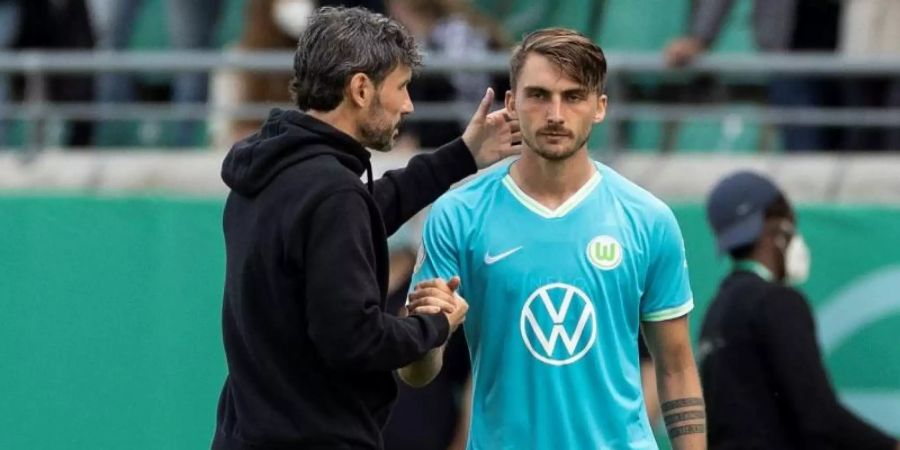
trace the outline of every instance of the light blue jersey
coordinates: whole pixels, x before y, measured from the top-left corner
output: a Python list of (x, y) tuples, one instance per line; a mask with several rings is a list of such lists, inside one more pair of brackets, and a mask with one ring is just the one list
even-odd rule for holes
[(597, 174), (562, 206), (551, 211), (526, 195), (508, 175), (508, 164), (442, 196), (434, 205), (426, 223), (413, 283), (437, 277), (461, 276), (460, 294), (471, 304), (464, 327), (472, 359), (474, 385), (472, 420), (468, 446), (469, 450), (534, 449), (657, 449), (642, 398), (637, 341), (640, 321), (662, 321), (687, 314), (693, 307), (681, 232), (671, 211), (664, 203), (606, 166), (596, 162)]

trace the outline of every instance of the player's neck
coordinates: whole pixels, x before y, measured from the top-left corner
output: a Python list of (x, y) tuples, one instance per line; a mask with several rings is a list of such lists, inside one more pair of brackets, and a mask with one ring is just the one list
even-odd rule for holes
[(553, 161), (543, 158), (532, 152), (527, 151), (523, 152), (522, 157), (514, 163), (510, 170), (510, 175), (517, 186), (529, 196), (547, 208), (554, 209), (562, 204), (588, 182), (595, 173), (596, 169), (586, 150), (582, 149), (568, 159), (561, 161)]

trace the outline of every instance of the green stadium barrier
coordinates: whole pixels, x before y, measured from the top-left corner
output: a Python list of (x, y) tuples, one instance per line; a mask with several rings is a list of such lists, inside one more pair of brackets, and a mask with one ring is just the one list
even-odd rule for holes
[[(207, 449), (214, 428), (216, 404), (225, 371), (219, 324), (224, 264), (221, 224), (222, 200), (157, 197), (0, 195), (0, 431), (0, 448), (37, 450), (68, 448), (117, 449)], [(900, 348), (896, 347), (900, 317), (900, 208), (820, 205), (799, 208), (800, 225), (813, 251), (813, 273), (804, 288), (815, 306), (831, 378), (852, 405), (878, 424), (900, 434)], [(697, 308), (692, 316), (693, 333), (697, 334), (702, 313), (727, 267), (726, 261), (716, 257), (700, 205), (679, 205), (674, 208), (685, 237)]]

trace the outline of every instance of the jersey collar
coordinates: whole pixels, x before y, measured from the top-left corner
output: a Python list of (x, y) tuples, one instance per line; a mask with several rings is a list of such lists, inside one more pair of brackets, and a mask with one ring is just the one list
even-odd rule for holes
[(765, 281), (770, 282), (774, 281), (774, 276), (771, 271), (762, 264), (754, 260), (739, 260), (734, 263), (734, 269), (754, 273)]
[(545, 218), (561, 218), (577, 207), (582, 202), (583, 202), (600, 182), (602, 178), (600, 171), (595, 167), (595, 172), (589, 180), (570, 197), (555, 209), (548, 208), (526, 194), (515, 182), (508, 172), (503, 179), (503, 184), (513, 196), (518, 201), (529, 210)]

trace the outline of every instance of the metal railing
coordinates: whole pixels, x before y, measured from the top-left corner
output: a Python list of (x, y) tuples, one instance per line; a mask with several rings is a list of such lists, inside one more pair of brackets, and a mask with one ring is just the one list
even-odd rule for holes
[[(615, 150), (623, 148), (622, 122), (630, 120), (679, 121), (688, 120), (720, 120), (726, 116), (739, 117), (749, 122), (776, 125), (784, 124), (858, 126), (900, 126), (900, 109), (868, 108), (825, 109), (821, 108), (781, 108), (763, 105), (741, 106), (714, 104), (680, 104), (634, 103), (627, 98), (625, 86), (630, 77), (649, 74), (665, 78), (701, 74), (758, 78), (762, 82), (766, 77), (811, 75), (827, 77), (883, 76), (900, 78), (900, 55), (847, 57), (828, 54), (716, 54), (701, 57), (685, 68), (666, 67), (660, 54), (608, 53), (609, 63), (607, 88), (611, 107), (607, 118), (609, 148)], [(246, 104), (223, 108), (208, 104), (161, 104), (129, 103), (115, 104), (50, 102), (46, 96), (48, 76), (70, 74), (86, 75), (110, 72), (143, 74), (158, 73), (212, 72), (223, 70), (291, 73), (293, 53), (289, 51), (251, 53), (179, 51), (151, 52), (28, 52), (0, 53), (0, 74), (22, 74), (26, 80), (24, 103), (0, 105), (0, 119), (20, 119), (35, 122), (39, 131), (47, 120), (205, 120), (214, 114), (237, 119), (264, 118), (272, 104)], [(483, 72), (502, 74), (508, 71), (508, 53), (491, 53), (462, 59), (426, 57), (422, 73)], [(416, 102), (416, 111), (409, 120), (464, 119), (471, 113), (472, 105)], [(38, 132), (29, 136), (28, 148), (35, 151), (41, 150), (43, 139)]]

